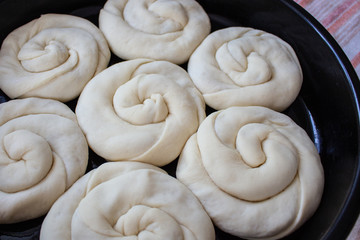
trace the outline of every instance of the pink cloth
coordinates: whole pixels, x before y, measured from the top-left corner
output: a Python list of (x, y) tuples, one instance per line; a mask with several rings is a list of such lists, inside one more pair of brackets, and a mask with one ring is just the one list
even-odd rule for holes
[(318, 20), (332, 35), (339, 44), (351, 62), (357, 73), (360, 77), (360, 0), (293, 0), (304, 8)]

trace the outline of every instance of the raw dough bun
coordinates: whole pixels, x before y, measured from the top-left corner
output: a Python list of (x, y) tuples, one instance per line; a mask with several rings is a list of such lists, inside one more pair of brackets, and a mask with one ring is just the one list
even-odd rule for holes
[(149, 58), (159, 60), (166, 60), (178, 64), (186, 62), (193, 51), (210, 32), (210, 23), (209, 18), (206, 13), (196, 1), (192, 0), (108, 0), (100, 12), (99, 19), (99, 26), (107, 39), (112, 51), (119, 57), (127, 60), (138, 58)]
[(260, 30), (241, 27), (230, 27), (213, 32), (209, 35), (194, 52), (190, 58), (188, 65), (188, 71), (196, 86), (202, 93), (207, 104), (213, 108), (219, 110), (234, 106), (262, 106), (270, 108), (277, 111), (283, 111), (294, 101), (300, 90), (302, 83), (302, 70), (296, 55), (291, 46), (278, 37)]
[(13, 223), (35, 218), (44, 215), (55, 201), (61, 195), (80, 177), (85, 173), (88, 160), (88, 146), (85, 138), (77, 123), (76, 116), (65, 104), (54, 100), (27, 98), (28, 99), (14, 100), (0, 104), (0, 137), (1, 141), (0, 148), (0, 224)]
[(88, 20), (82, 18), (69, 15), (55, 14), (46, 14), (20, 27), (9, 34), (3, 42), (0, 52), (0, 88), (11, 98), (39, 97), (55, 99), (64, 102), (74, 99), (78, 96), (87, 82), (95, 75), (107, 67), (110, 57), (110, 51), (105, 38), (100, 30)]
[(159, 168), (148, 164), (133, 162), (108, 162), (88, 173), (76, 182), (53, 206), (46, 217), (41, 228), (40, 239), (60, 239), (64, 240), (89, 239), (169, 239), (208, 240), (215, 239), (214, 228), (210, 219), (197, 199), (188, 188)]
[(178, 179), (190, 188), (202, 203), (215, 225), (226, 232), (242, 238), (253, 239), (277, 239), (287, 235), (292, 232), (305, 222), (316, 210), (322, 196), (324, 181), (323, 169), (315, 146), (304, 130), (297, 125), (287, 116), (263, 107), (232, 107), (225, 110), (214, 112), (205, 119), (200, 126), (198, 132), (191, 137), (185, 146), (179, 160), (176, 174)]
[(103, 71), (90, 81), (81, 94), (76, 108), (76, 112), (80, 126), (86, 135), (89, 145), (99, 156), (111, 161), (130, 160), (146, 162), (159, 166), (164, 165), (174, 160), (180, 153), (186, 141), (197, 129), (200, 123), (205, 117), (205, 104), (200, 92), (196, 89), (185, 70), (178, 66), (169, 62), (144, 59), (137, 59), (118, 63)]

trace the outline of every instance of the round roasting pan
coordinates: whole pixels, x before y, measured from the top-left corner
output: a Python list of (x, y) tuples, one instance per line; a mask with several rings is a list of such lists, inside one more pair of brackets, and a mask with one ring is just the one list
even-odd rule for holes
[[(321, 203), (314, 215), (301, 227), (285, 239), (345, 239), (351, 230), (359, 214), (360, 207), (359, 162), (359, 97), (360, 89), (359, 80), (350, 62), (340, 47), (327, 31), (307, 12), (291, 0), (200, 0), (199, 2), (208, 14), (212, 24), (212, 31), (229, 26), (243, 26), (257, 28), (275, 34), (290, 44), (296, 52), (301, 64), (304, 76), (304, 81), (300, 94), (293, 104), (284, 112), (305, 129), (314, 142), (320, 154), (325, 173), (325, 187)], [(0, 0), (0, 43), (14, 29), (46, 13), (62, 13), (71, 14), (86, 18), (97, 24), (99, 12), (106, 0), (64, 0), (60, 1), (44, 0)], [(6, 224), (0, 225), (0, 239), (38, 239), (43, 217), (15, 224)], [(90, 151), (88, 170), (95, 168), (105, 161)], [(222, 240), (239, 239), (216, 229), (217, 239)], [(164, 167), (173, 177), (176, 166), (176, 160)], [(4, 93), (0, 92), (0, 102), (10, 100)], [(122, 60), (113, 55), (110, 65)], [(76, 99), (68, 103), (74, 110)], [(213, 111), (208, 107), (208, 112)], [(181, 65), (186, 68), (186, 64)]]

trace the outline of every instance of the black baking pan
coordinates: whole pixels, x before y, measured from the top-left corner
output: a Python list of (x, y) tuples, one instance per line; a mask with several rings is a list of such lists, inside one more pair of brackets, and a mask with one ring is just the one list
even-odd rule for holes
[[(319, 207), (313, 216), (301, 227), (284, 239), (346, 239), (360, 212), (359, 155), (359, 100), (360, 87), (358, 77), (347, 57), (337, 43), (321, 24), (314, 19), (310, 14), (291, 0), (199, 0), (201, 4), (211, 19), (212, 31), (230, 26), (242, 26), (260, 29), (275, 34), (290, 44), (297, 54), (303, 71), (304, 81), (300, 94), (292, 105), (284, 112), (305, 129), (315, 144), (320, 154), (325, 174), (325, 185), (322, 200)], [(0, 43), (14, 29), (46, 13), (63, 13), (75, 15), (89, 19), (94, 23), (98, 25), (98, 14), (105, 2), (104, 0), (64, 0), (60, 1), (42, 0), (0, 0)], [(0, 225), (0, 239), (38, 239), (43, 217), (15, 224), (6, 224)], [(91, 152), (88, 170), (100, 165), (105, 161)], [(239, 239), (216, 229), (217, 239), (222, 240)], [(176, 161), (164, 167), (173, 176), (176, 167)], [(10, 99), (1, 91), (0, 101), (4, 102)], [(122, 60), (114, 56), (111, 60), (110, 65)], [(73, 109), (76, 104), (75, 100), (68, 103)]]

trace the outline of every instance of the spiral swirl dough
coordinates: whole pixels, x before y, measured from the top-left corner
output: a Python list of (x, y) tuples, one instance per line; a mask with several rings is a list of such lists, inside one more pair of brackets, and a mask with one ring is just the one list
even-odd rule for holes
[(227, 232), (246, 239), (277, 239), (289, 234), (299, 227), (315, 212), (321, 199), (324, 181), (323, 170), (319, 156), (313, 143), (304, 130), (297, 125), (287, 116), (264, 107), (250, 106), (246, 107), (232, 107), (212, 113), (202, 122), (197, 133), (192, 136), (186, 144), (179, 160), (176, 174), (178, 179), (190, 188), (202, 203), (215, 225)]
[(175, 64), (165, 61), (157, 61), (145, 59), (135, 59), (121, 62), (110, 67), (99, 74), (88, 83), (79, 97), (76, 112), (79, 124), (86, 136), (89, 146), (100, 156), (110, 161), (130, 160), (150, 163), (160, 167), (174, 160), (180, 153), (186, 141), (197, 129), (200, 123), (205, 117), (205, 103), (200, 93), (193, 84), (186, 71)]
[(85, 138), (77, 123), (76, 116), (65, 104), (54, 100), (36, 98), (17, 99), (0, 104), (0, 137), (1, 141), (0, 150), (0, 223), (14, 223), (42, 216), (48, 211), (55, 200), (61, 195), (80, 177), (85, 173), (88, 160), (88, 146)]
[(97, 27), (88, 20), (75, 16), (59, 14), (46, 14), (18, 28), (9, 34), (3, 42), (0, 52), (0, 88), (11, 98), (37, 97), (54, 99), (64, 102), (74, 99), (78, 96), (87, 82), (95, 75), (107, 67), (110, 57), (110, 51), (107, 42), (102, 33)]
[(128, 60), (138, 58), (148, 58), (158, 60), (166, 60), (178, 64), (186, 62), (194, 50), (200, 43), (210, 32), (210, 20), (203, 8), (195, 0), (108, 0), (100, 12), (99, 19), (99, 26), (109, 43), (111, 49), (118, 57)]
[(66, 240), (87, 239), (187, 239), (208, 240), (215, 239), (213, 224), (200, 203), (190, 190), (174, 178), (161, 169), (149, 164), (123, 161), (124, 162), (107, 162), (83, 176), (54, 204), (44, 220), (41, 230), (40, 239), (62, 239)]
[(230, 27), (213, 32), (209, 35), (194, 52), (191, 56), (188, 65), (188, 71), (196, 86), (202, 93), (207, 104), (213, 108), (219, 110), (234, 106), (262, 106), (270, 108), (277, 111), (283, 111), (294, 101), (300, 90), (302, 83), (302, 70), (296, 55), (294, 51), (290, 45), (278, 37), (269, 33), (256, 29), (240, 27)]

